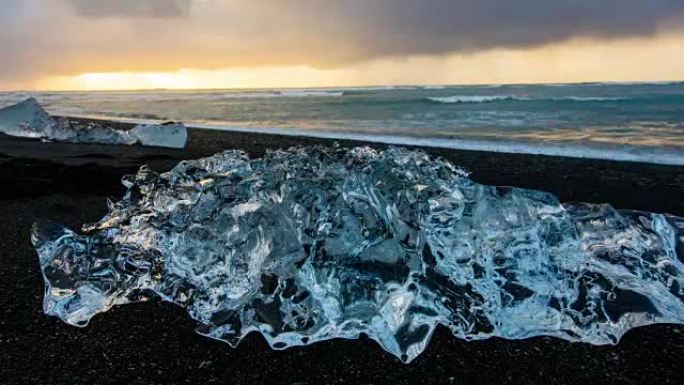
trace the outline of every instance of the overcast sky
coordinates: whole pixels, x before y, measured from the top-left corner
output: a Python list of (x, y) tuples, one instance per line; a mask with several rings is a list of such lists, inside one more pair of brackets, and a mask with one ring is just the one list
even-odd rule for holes
[[(633, 80), (684, 76), (684, 47), (684, 15), (684, 0), (239, 0), (0, 0), (0, 89), (50, 87), (48, 79), (67, 80), (83, 74), (102, 73), (124, 73), (130, 77), (140, 73), (184, 74), (192, 87), (192, 75), (211, 83), (212, 72), (218, 82), (231, 78), (230, 73), (257, 76), (260, 71), (291, 68), (303, 71), (297, 81), (304, 85), (318, 85), (322, 82), (343, 83), (407, 80), (438, 82), (490, 80), (510, 81), (535, 79), (531, 71), (541, 72), (540, 79), (583, 80), (589, 75), (602, 76), (598, 64), (614, 66), (611, 72)], [(472, 68), (455, 67), (460, 65), (477, 66), (479, 62), (495, 74), (478, 73)], [(565, 61), (578, 59), (575, 72)], [(392, 74), (397, 78), (383, 77), (383, 73)]]

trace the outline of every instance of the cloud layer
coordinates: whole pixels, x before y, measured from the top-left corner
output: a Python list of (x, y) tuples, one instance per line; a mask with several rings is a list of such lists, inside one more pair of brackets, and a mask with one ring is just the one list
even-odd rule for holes
[(187, 16), (190, 10), (191, 0), (86, 0), (71, 0), (75, 10), (79, 15), (94, 17), (174, 17)]
[(165, 71), (181, 68), (200, 68), (205, 69), (267, 65), (308, 65), (320, 68), (333, 68), (380, 58), (474, 52), (496, 48), (525, 48), (558, 42), (577, 37), (603, 39), (650, 36), (661, 30), (672, 28), (684, 20), (684, 1), (678, 0), (379, 0), (326, 1), (322, 0), (235, 0), (231, 1), (207, 0), (4, 0), (0, 20), (0, 84), (41, 76), (103, 71)]

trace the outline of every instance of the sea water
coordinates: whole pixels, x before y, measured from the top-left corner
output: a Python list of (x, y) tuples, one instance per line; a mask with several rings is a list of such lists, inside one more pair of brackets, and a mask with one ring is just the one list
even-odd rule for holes
[(179, 120), (189, 125), (217, 129), (366, 140), (399, 144), (414, 144), (453, 148), (520, 153), (534, 153), (684, 165), (684, 82), (656, 83), (603, 83), (524, 85), (438, 86), (399, 86), (338, 88), (174, 91), (167, 90), (111, 92), (24, 92), (0, 93), (0, 107), (34, 96), (51, 114), (115, 119), (133, 122)]

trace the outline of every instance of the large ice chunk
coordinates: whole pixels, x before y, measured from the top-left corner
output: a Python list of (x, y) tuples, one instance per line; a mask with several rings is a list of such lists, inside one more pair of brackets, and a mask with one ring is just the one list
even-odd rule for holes
[(35, 138), (44, 138), (50, 130), (56, 123), (41, 106), (35, 98), (31, 97), (20, 103), (0, 109), (0, 132), (4, 133), (8, 135)]
[(0, 132), (13, 136), (35, 138), (44, 140), (77, 143), (91, 143), (132, 145), (138, 143), (142, 145), (175, 148), (184, 148), (187, 141), (187, 128), (181, 123), (147, 124), (140, 124), (129, 130), (119, 130), (96, 122), (78, 124), (68, 119), (55, 120), (43, 109), (36, 99), (32, 97), (15, 105), (0, 109)]
[(544, 335), (597, 344), (616, 343), (628, 329), (649, 323), (684, 323), (684, 218), (638, 211), (618, 211), (607, 205), (561, 204), (550, 193), (476, 184), (454, 165), (420, 152), (391, 147), (387, 150), (302, 148), (267, 153), (263, 158), (251, 159), (240, 151), (229, 151), (199, 160), (184, 161), (162, 175), (144, 167), (122, 181), (128, 190), (121, 201), (109, 204), (109, 212), (100, 222), (84, 226), (82, 235), (50, 222), (36, 223), (31, 231), (46, 283), (44, 311), (74, 325), (85, 326), (94, 315), (117, 305), (140, 300), (151, 293), (181, 306), (199, 323), (198, 332), (236, 345), (248, 332), (259, 331), (276, 350), (333, 338), (355, 338), (364, 333), (378, 342), (383, 348), (407, 362), (423, 352), (436, 325), (446, 326), (459, 338), (471, 340), (496, 336), (513, 339)]

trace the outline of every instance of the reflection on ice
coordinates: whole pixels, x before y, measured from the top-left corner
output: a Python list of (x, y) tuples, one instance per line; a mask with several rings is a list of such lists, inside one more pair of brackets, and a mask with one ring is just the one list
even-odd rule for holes
[(56, 120), (49, 115), (33, 97), (14, 105), (0, 109), (0, 132), (13, 136), (42, 139), (48, 141), (55, 141), (77, 143), (92, 143), (132, 145), (137, 143), (143, 145), (176, 148), (184, 148), (187, 141), (187, 131), (185, 126), (181, 123), (151, 124), (140, 124), (129, 130), (118, 130), (96, 124), (90, 124), (86, 126), (77, 125), (66, 119)]
[(152, 293), (186, 308), (199, 325), (199, 333), (235, 344), (248, 332), (259, 331), (277, 349), (334, 338), (355, 338), (364, 333), (407, 363), (423, 351), (436, 325), (447, 326), (459, 339), (481, 339), (497, 336), (513, 339), (544, 335), (597, 344), (616, 343), (626, 330), (643, 324), (684, 321), (684, 219), (662, 214), (616, 210), (607, 205), (560, 204), (553, 195), (539, 191), (479, 185), (452, 164), (417, 151), (394, 148), (378, 151), (367, 148), (352, 149), (303, 148), (269, 153), (261, 159), (250, 159), (242, 152), (230, 151), (199, 160), (184, 161), (162, 175), (145, 168), (122, 180), (128, 191), (121, 201), (109, 204), (109, 213), (99, 222), (83, 226), (83, 236), (49, 221), (33, 225), (32, 237), (46, 281), (45, 312), (82, 327), (95, 315), (115, 305), (136, 301)]

